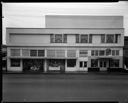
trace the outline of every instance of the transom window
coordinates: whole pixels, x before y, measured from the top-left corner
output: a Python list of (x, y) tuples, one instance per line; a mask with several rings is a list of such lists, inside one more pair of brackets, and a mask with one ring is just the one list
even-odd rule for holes
[(37, 56), (37, 50), (30, 50), (30, 56)]
[(82, 57), (86, 57), (88, 55), (88, 51), (86, 50), (80, 50), (79, 52), (79, 56)]
[(20, 56), (20, 49), (11, 49), (11, 56)]

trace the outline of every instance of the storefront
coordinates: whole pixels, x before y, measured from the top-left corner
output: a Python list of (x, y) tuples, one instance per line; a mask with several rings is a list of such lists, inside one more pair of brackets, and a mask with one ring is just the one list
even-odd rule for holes
[(44, 60), (40, 59), (25, 59), (21, 60), (23, 61), (23, 72), (44, 72)]
[(65, 60), (63, 59), (48, 59), (47, 62), (47, 72), (65, 72)]

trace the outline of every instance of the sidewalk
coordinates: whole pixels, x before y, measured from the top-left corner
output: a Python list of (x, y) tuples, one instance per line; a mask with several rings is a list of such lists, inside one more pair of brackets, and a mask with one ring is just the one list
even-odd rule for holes
[(93, 74), (102, 75), (110, 75), (110, 74), (114, 75), (112, 74), (117, 75), (115, 74), (120, 75), (128, 75), (128, 72), (106, 72), (108, 71), (104, 72), (103, 71), (101, 72), (102, 71), (98, 72), (82, 72), (84, 71), (80, 72), (76, 71), (78, 72), (63, 72), (65, 73), (57, 72), (12, 72), (8, 71), (8, 72), (3, 71), (2, 74), (44, 74), (44, 75), (48, 74), (53, 75), (57, 74), (60, 75), (64, 74), (69, 75), (67, 74), (80, 75), (89, 75)]

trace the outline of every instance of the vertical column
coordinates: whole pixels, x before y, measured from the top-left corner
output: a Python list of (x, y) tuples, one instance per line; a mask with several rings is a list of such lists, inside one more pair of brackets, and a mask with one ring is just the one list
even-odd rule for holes
[(20, 62), (20, 66), (22, 73), (23, 71), (23, 60), (21, 58)]
[(7, 57), (7, 73), (9, 71), (10, 65), (10, 58)]
[(48, 60), (44, 59), (44, 72), (47, 72), (47, 61)]
[(65, 59), (65, 73), (67, 70), (67, 59)]

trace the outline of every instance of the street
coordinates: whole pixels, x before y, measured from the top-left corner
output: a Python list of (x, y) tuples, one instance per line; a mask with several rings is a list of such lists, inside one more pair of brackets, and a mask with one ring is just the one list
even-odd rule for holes
[(3, 79), (2, 83), (3, 87), (2, 86), (3, 92), (2, 91), (3, 97), (3, 102), (7, 102), (5, 101), (12, 102), (34, 102), (61, 101), (118, 101), (121, 103), (128, 102), (128, 75), (114, 74), (94, 74), (86, 73), (84, 74), (3, 74)]

